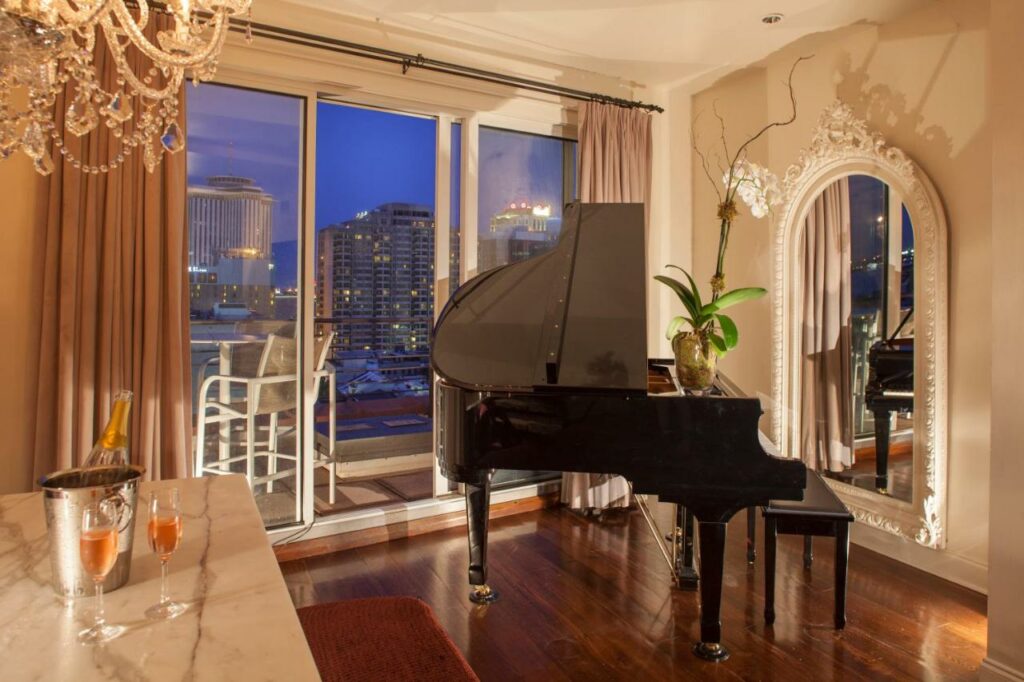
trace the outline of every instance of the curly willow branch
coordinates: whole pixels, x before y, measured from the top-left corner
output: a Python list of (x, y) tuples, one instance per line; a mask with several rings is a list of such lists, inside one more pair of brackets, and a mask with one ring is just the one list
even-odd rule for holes
[(740, 146), (730, 163), (730, 168), (734, 167), (736, 163), (745, 152), (748, 146), (758, 139), (769, 130), (775, 127), (783, 127), (789, 125), (795, 121), (797, 114), (797, 104), (793, 84), (793, 77), (796, 67), (803, 61), (811, 59), (814, 55), (799, 57), (793, 64), (790, 70), (787, 82), (791, 106), (791, 115), (787, 120), (774, 122), (770, 123), (765, 126)]

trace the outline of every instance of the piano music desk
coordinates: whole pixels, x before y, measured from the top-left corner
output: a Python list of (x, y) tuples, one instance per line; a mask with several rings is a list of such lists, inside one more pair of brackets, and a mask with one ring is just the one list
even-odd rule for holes
[(804, 501), (773, 501), (761, 509), (765, 520), (765, 601), (764, 616), (767, 624), (772, 624), (775, 619), (774, 605), (776, 544), (778, 534), (804, 535), (805, 539), (804, 563), (806, 570), (810, 568), (812, 559), (811, 540), (813, 536), (830, 536), (836, 538), (835, 559), (835, 603), (834, 620), (836, 629), (844, 628), (846, 621), (845, 611), (849, 540), (849, 529), (854, 517), (817, 472), (808, 469)]

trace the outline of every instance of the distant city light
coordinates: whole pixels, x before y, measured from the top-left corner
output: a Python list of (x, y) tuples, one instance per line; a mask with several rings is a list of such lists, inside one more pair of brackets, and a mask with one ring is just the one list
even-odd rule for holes
[(533, 215), (539, 217), (551, 217), (551, 206), (542, 206), (538, 205), (533, 207)]

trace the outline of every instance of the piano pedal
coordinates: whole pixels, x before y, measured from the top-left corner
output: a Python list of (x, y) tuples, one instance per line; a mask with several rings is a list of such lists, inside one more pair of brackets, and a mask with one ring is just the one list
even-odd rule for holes
[(494, 591), (487, 585), (475, 585), (469, 596), (470, 601), (476, 604), (481, 604), (485, 605), (495, 602), (499, 596), (498, 592)]
[(696, 591), (699, 587), (699, 576), (695, 569), (691, 568), (684, 568), (676, 575), (676, 581), (678, 589), (685, 591)]

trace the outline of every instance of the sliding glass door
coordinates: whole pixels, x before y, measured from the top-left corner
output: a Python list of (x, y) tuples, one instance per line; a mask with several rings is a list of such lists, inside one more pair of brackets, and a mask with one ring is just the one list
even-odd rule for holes
[[(329, 356), (336, 380), (334, 408), (317, 407), (316, 428), (317, 448), (325, 448), (333, 422), (336, 453), (340, 454), (334, 504), (320, 504), (327, 497), (318, 490), (318, 511), (325, 514), (428, 498), (433, 495), (432, 420), (432, 375), (429, 364), (429, 342), (434, 313), (435, 263), (436, 119), (323, 101), (317, 104), (316, 157), (315, 322), (318, 335), (332, 335)], [(326, 487), (330, 482), (322, 476), (316, 482)]]
[(268, 528), (301, 521), (303, 480), (298, 438), (300, 302), (304, 293), (299, 277), (305, 99), (298, 97), (221, 85), (205, 84), (187, 89), (189, 280), (195, 444), (194, 473), (199, 476), (239, 474), (246, 475)]

